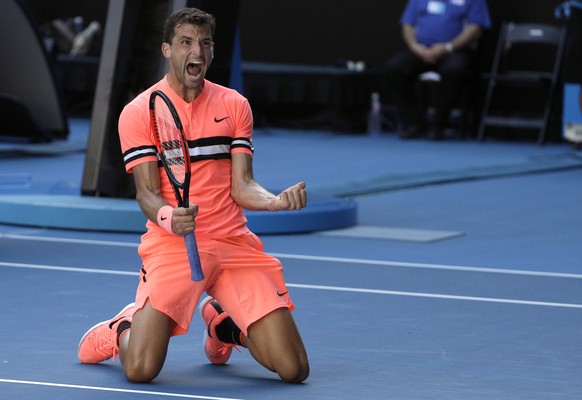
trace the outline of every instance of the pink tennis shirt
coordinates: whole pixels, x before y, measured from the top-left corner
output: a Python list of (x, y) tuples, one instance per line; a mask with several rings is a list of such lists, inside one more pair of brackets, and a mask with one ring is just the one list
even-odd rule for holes
[[(247, 100), (237, 92), (206, 80), (201, 94), (193, 102), (188, 103), (175, 93), (165, 78), (139, 95), (124, 108), (120, 116), (118, 128), (126, 172), (131, 173), (133, 167), (145, 162), (157, 162), (159, 167), (162, 196), (174, 207), (177, 203), (172, 187), (157, 157), (154, 136), (151, 126), (149, 107), (149, 96), (155, 90), (160, 90), (168, 96), (176, 108), (182, 123), (190, 152), (191, 164), (190, 204), (199, 204), (199, 213), (196, 219), (196, 235), (211, 238), (220, 238), (240, 235), (248, 232), (246, 225), (247, 220), (241, 207), (236, 204), (230, 195), (231, 173), (231, 154), (240, 153), (253, 154), (252, 137), (253, 122), (251, 109)], [(155, 223), (149, 220), (146, 224), (149, 232), (164, 230)]]

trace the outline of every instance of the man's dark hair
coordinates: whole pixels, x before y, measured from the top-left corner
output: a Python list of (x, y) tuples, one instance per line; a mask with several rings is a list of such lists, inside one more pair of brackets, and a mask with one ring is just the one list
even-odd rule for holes
[(199, 26), (209, 26), (213, 37), (216, 24), (215, 17), (211, 14), (195, 8), (184, 8), (177, 11), (168, 17), (164, 29), (164, 42), (170, 44), (175, 34), (175, 29), (178, 25), (189, 24)]

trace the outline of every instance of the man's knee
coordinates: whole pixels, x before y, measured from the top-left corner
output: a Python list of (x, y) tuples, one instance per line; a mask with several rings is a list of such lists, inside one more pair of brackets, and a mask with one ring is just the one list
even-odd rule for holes
[(158, 375), (161, 370), (162, 366), (157, 363), (149, 361), (142, 358), (137, 360), (130, 359), (126, 359), (123, 364), (124, 373), (127, 380), (134, 383), (148, 383), (155, 379)]
[(284, 382), (291, 383), (300, 383), (304, 381), (308, 378), (309, 374), (309, 365), (307, 361), (301, 361), (295, 362), (286, 363), (278, 367), (276, 371), (279, 376)]

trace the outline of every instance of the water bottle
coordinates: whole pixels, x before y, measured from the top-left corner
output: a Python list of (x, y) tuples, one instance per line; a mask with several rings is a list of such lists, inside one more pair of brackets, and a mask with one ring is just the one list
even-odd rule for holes
[(377, 134), (381, 133), (382, 129), (382, 123), (381, 106), (379, 93), (373, 92), (371, 95), (371, 103), (368, 118), (367, 126), (368, 134)]

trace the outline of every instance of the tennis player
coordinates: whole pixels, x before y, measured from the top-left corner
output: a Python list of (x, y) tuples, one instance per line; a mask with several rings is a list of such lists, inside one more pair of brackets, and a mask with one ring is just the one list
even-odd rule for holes
[[(280, 261), (264, 252), (261, 240), (247, 228), (244, 210), (298, 210), (306, 207), (306, 188), (304, 182), (297, 183), (277, 195), (272, 194), (253, 179), (252, 113), (247, 100), (235, 91), (205, 80), (205, 75), (213, 59), (215, 19), (212, 15), (193, 8), (186, 8), (173, 13), (166, 22), (161, 50), (168, 62), (169, 72), (163, 79), (139, 95), (123, 109), (119, 122), (119, 132), (126, 170), (134, 175), (138, 202), (148, 221), (138, 251), (143, 263), (134, 303), (128, 305), (110, 320), (99, 323), (87, 331), (79, 343), (78, 356), (82, 363), (98, 363), (119, 356), (126, 378), (132, 382), (150, 382), (160, 373), (165, 360), (170, 338), (187, 332), (197, 305), (204, 291), (208, 294), (198, 307), (205, 324), (204, 347), (207, 358), (216, 365), (228, 362), (233, 348), (245, 347), (262, 366), (276, 373), (284, 382), (299, 383), (308, 378), (309, 366), (305, 348), (291, 313), (294, 307), (285, 284)], [(178, 207), (169, 181), (157, 159), (148, 106), (150, 92), (161, 89), (177, 108), (187, 138), (192, 162), (192, 176), (189, 209)], [(189, 264), (183, 236), (195, 229), (205, 279), (200, 282), (191, 281)]]

